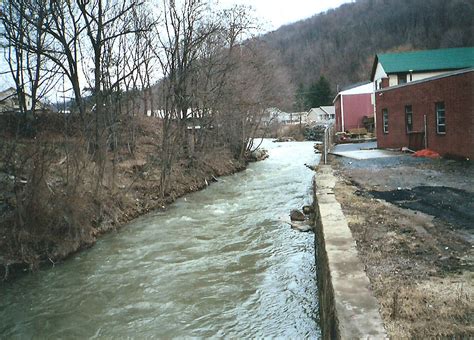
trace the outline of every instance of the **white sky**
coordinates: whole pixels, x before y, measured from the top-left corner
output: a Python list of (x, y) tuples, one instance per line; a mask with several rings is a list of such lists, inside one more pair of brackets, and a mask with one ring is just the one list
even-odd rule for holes
[(250, 6), (255, 9), (255, 14), (263, 22), (265, 31), (275, 30), (281, 26), (287, 24), (300, 20), (308, 18), (314, 15), (325, 11), (332, 8), (336, 8), (345, 3), (352, 2), (352, 0), (219, 0), (220, 4), (225, 7), (229, 7), (235, 4), (239, 4)]

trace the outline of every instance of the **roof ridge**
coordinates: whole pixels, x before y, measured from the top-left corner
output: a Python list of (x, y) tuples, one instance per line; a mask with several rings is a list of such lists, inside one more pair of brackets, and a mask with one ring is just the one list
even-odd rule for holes
[(467, 47), (455, 47), (451, 48), (431, 49), (415, 50), (398, 52), (382, 53), (378, 53), (377, 55), (379, 56), (394, 55), (413, 54), (424, 53), (443, 52), (448, 51), (461, 50), (465, 49), (466, 50), (470, 49), (474, 51), (474, 46), (468, 46), (470, 47), (465, 46)]
[(373, 65), (371, 79), (373, 79), (377, 63), (381, 64), (386, 74), (400, 73), (417, 72), (442, 71), (446, 71), (474, 67), (474, 47), (461, 47), (459, 48), (452, 48), (429, 50), (422, 50), (399, 53), (377, 54)]

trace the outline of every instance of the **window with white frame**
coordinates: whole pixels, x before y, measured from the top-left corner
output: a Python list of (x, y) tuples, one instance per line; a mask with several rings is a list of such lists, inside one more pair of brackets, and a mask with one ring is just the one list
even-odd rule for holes
[(386, 109), (382, 109), (383, 131), (384, 133), (388, 133), (388, 110)]
[(446, 134), (446, 126), (445, 107), (444, 102), (438, 102), (435, 104), (436, 116), (436, 130), (438, 134)]

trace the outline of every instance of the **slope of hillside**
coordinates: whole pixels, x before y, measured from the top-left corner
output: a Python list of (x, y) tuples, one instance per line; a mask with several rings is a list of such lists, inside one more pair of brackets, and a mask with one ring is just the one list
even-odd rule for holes
[(375, 54), (380, 52), (470, 46), (474, 45), (474, 2), (470, 0), (360, 0), (356, 2), (343, 5), (338, 8), (283, 27), (262, 37), (270, 47), (279, 52), (283, 63), (289, 70), (294, 85), (302, 84), (306, 86), (323, 75), (330, 80), (333, 89), (369, 78), (371, 65)]

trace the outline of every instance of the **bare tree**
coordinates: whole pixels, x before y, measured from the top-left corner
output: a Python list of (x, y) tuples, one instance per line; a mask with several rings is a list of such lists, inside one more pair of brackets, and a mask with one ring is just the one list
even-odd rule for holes
[(21, 120), (19, 126), (24, 134), (27, 130), (32, 133), (32, 123), (38, 103), (51, 89), (57, 80), (57, 69), (43, 56), (42, 52), (50, 46), (42, 27), (48, 19), (44, 6), (44, 1), (39, 0), (34, 2), (22, 0), (13, 0), (1, 4), (0, 11), (0, 23), (2, 28), (0, 32), (1, 46), (4, 52), (4, 57), (9, 67), (11, 77), (15, 84), (17, 98), (19, 106)]
[(222, 107), (219, 111), (219, 124), (222, 128), (222, 135), (237, 158), (244, 159), (246, 155), (254, 146), (253, 142), (262, 124), (262, 119), (265, 114), (265, 110), (270, 107), (280, 107), (291, 95), (288, 73), (280, 66), (279, 61), (265, 45), (256, 40), (248, 40), (233, 57), (237, 59), (237, 65), (229, 75), (222, 103)]
[(159, 44), (154, 51), (163, 72), (163, 79), (161, 83), (160, 108), (163, 113), (163, 134), (161, 156), (161, 193), (163, 197), (166, 193), (167, 179), (170, 173), (175, 157), (180, 156), (193, 161), (195, 146), (204, 147), (207, 134), (205, 128), (213, 127), (214, 118), (221, 105), (221, 95), (227, 80), (227, 76), (235, 63), (232, 57), (235, 47), (253, 27), (246, 7), (240, 6), (221, 12), (212, 12), (206, 1), (192, 0), (182, 1), (180, 7), (173, 0), (163, 0), (163, 31), (159, 36)]

